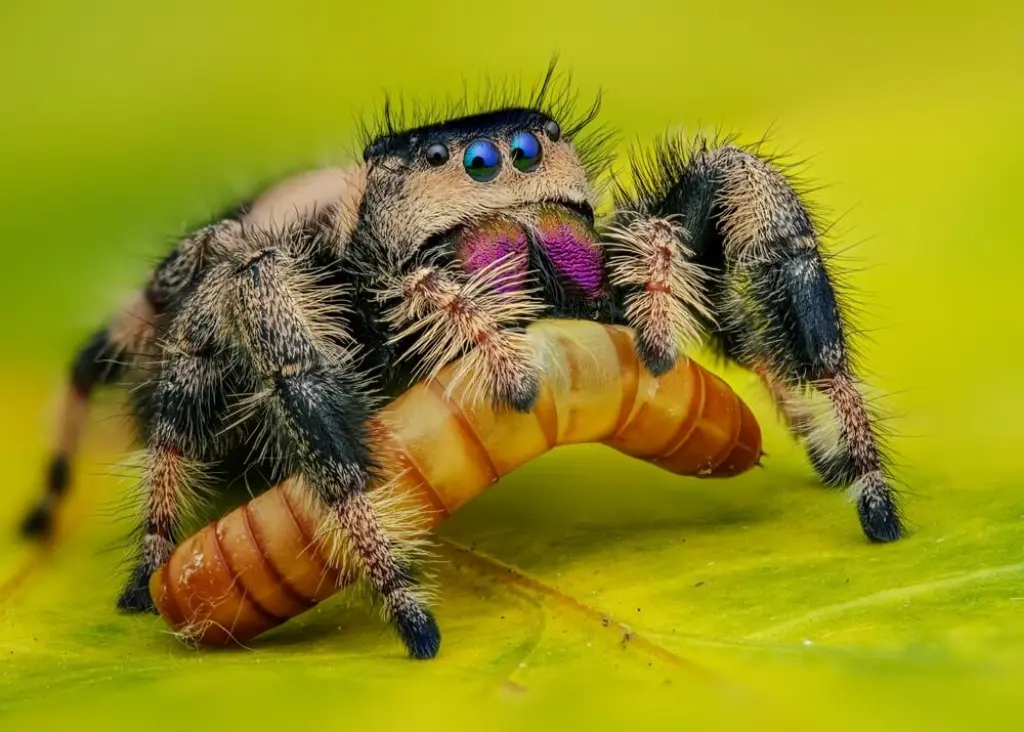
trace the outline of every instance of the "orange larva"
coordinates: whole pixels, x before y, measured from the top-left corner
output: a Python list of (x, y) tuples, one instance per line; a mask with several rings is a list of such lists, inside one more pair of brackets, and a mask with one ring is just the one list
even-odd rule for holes
[[(692, 361), (682, 360), (664, 376), (654, 377), (638, 363), (630, 329), (588, 322), (549, 320), (532, 324), (529, 334), (542, 358), (543, 388), (534, 410), (527, 414), (493, 410), (489, 404), (461, 399), (463, 382), (453, 383), (457, 363), (445, 368), (436, 379), (418, 384), (394, 401), (376, 418), (380, 454), (396, 479), (390, 483), (402, 499), (418, 507), (424, 526), (433, 526), (515, 468), (559, 445), (599, 442), (678, 474), (701, 477), (725, 477), (740, 474), (757, 463), (761, 454), (761, 431), (752, 413), (727, 384)], [(185, 540), (151, 579), (150, 590), (161, 615), (174, 628), (198, 643), (219, 644), (245, 641), (296, 616), (331, 595), (352, 579), (332, 564), (332, 555), (319, 536), (320, 516), (295, 481), (285, 481)]]

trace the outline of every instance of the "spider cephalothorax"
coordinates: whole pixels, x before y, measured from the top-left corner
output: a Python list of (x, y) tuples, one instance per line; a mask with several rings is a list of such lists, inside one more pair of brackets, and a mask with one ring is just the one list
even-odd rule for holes
[[(142, 516), (136, 566), (117, 604), (125, 610), (153, 609), (146, 580), (167, 559), (180, 526), (184, 501), (197, 481), (254, 477), (266, 484), (298, 473), (348, 539), (351, 561), (380, 596), (384, 610), (414, 657), (434, 656), (440, 634), (419, 590), (410, 553), (364, 493), (373, 472), (366, 418), (380, 404), (463, 354), (477, 395), (507, 409), (528, 410), (538, 395), (537, 361), (524, 336), (524, 325), (537, 318), (566, 317), (632, 325), (643, 364), (662, 374), (702, 335), (708, 335), (726, 356), (760, 373), (826, 483), (855, 486), (862, 529), (875, 542), (897, 539), (901, 528), (877, 438), (849, 365), (846, 331), (810, 214), (785, 177), (754, 151), (732, 146), (674, 142), (633, 163), (634, 186), (618, 189), (615, 213), (595, 222), (606, 165), (598, 148), (583, 145), (580, 124), (552, 111), (547, 85), (525, 102), (400, 130), (389, 127), (367, 143), (362, 164), (293, 177), (183, 240), (158, 266), (139, 298), (93, 337), (76, 360), (46, 497), (25, 522), (29, 533), (47, 532), (57, 498), (66, 489), (69, 463), (90, 392), (119, 378), (133, 385), (132, 402), (145, 452)], [(823, 395), (827, 413), (810, 409), (813, 394)]]

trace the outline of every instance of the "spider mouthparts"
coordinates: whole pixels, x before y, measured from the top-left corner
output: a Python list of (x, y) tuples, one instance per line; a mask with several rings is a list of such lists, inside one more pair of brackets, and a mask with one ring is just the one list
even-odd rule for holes
[(603, 292), (604, 276), (603, 254), (596, 232), (591, 223), (576, 211), (565, 206), (547, 203), (538, 210), (535, 235), (560, 278), (570, 284), (587, 298), (599, 298)]
[(526, 232), (519, 224), (504, 216), (489, 217), (474, 225), (457, 230), (453, 242), (455, 254), (465, 271), (472, 274), (499, 263), (508, 263), (501, 273), (495, 277), (492, 286), (499, 292), (522, 291), (526, 286), (528, 239)]
[(564, 285), (588, 299), (600, 297), (603, 293), (604, 262), (596, 231), (586, 216), (572, 208), (558, 203), (542, 203), (521, 208), (515, 215), (493, 215), (454, 231), (452, 241), (453, 249), (464, 270), (472, 274), (500, 262), (509, 262), (495, 278), (493, 287), (502, 293), (524, 289), (528, 274), (530, 248), (533, 244), (550, 269)]

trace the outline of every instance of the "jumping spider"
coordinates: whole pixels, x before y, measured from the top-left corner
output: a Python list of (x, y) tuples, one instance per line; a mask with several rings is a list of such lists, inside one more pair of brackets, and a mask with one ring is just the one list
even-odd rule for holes
[[(432, 658), (439, 649), (440, 633), (399, 543), (386, 534), (364, 491), (374, 472), (365, 424), (372, 409), (472, 348), (480, 391), (505, 409), (530, 410), (538, 391), (536, 361), (523, 336), (525, 323), (543, 317), (584, 318), (634, 327), (641, 361), (656, 375), (665, 371), (705, 334), (725, 357), (759, 373), (826, 484), (854, 486), (862, 529), (871, 541), (895, 541), (903, 531), (875, 431), (850, 366), (847, 332), (811, 215), (785, 176), (755, 150), (705, 141), (666, 140), (653, 154), (632, 160), (632, 187), (614, 186), (614, 214), (595, 220), (599, 184), (609, 167), (597, 135), (583, 133), (597, 109), (572, 122), (550, 98), (550, 73), (538, 92), (522, 102), (399, 131), (389, 123), (365, 148), (363, 163), (351, 168), (320, 170), (292, 178), (187, 237), (157, 266), (140, 297), (93, 336), (74, 362), (45, 496), (23, 525), (27, 534), (46, 534), (69, 478), (69, 464), (92, 391), (122, 378), (133, 386), (131, 403), (145, 450), (143, 509), (135, 567), (117, 603), (125, 611), (153, 610), (146, 581), (173, 549), (185, 499), (196, 481), (215, 475), (259, 475), (268, 484), (298, 472), (346, 533), (364, 574), (412, 657)], [(826, 398), (832, 441), (814, 428), (803, 397), (816, 393)]]

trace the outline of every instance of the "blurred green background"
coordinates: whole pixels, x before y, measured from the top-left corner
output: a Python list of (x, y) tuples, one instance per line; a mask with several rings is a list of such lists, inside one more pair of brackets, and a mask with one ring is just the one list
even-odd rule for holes
[[(1024, 496), (1019, 361), (1024, 93), (1024, 8), (1018, 3), (813, 3), (566, 2), (537, 4), (226, 2), (8, 2), (0, 4), (0, 455), (6, 473), (0, 507), (0, 538), (0, 728), (203, 729), (226, 725), (431, 728), (564, 725), (674, 727), (681, 721), (764, 727), (837, 729), (1007, 726), (1024, 669)], [(255, 643), (255, 652), (195, 652), (178, 646), (155, 618), (121, 618), (110, 609), (121, 580), (124, 485), (106, 474), (125, 447), (116, 403), (97, 409), (55, 548), (40, 554), (14, 538), (14, 525), (37, 489), (55, 394), (74, 346), (142, 281), (152, 260), (183, 230), (287, 170), (344, 160), (356, 150), (356, 120), (377, 110), (385, 91), (422, 101), (446, 98), (491, 76), (534, 80), (555, 51), (585, 97), (604, 90), (603, 122), (620, 130), (620, 147), (648, 143), (668, 127), (733, 130), (750, 142), (771, 129), (770, 148), (802, 161), (819, 209), (834, 221), (829, 246), (847, 251), (853, 284), (863, 292), (867, 375), (891, 413), (912, 537), (887, 548), (867, 545), (843, 496), (820, 489), (750, 375), (726, 374), (762, 418), (770, 457), (766, 469), (724, 484), (680, 480), (597, 448), (568, 448), (521, 470), (452, 520), (441, 533), (473, 554), (441, 547), (439, 618), (446, 641), (438, 661), (414, 665), (363, 605), (337, 600)]]

